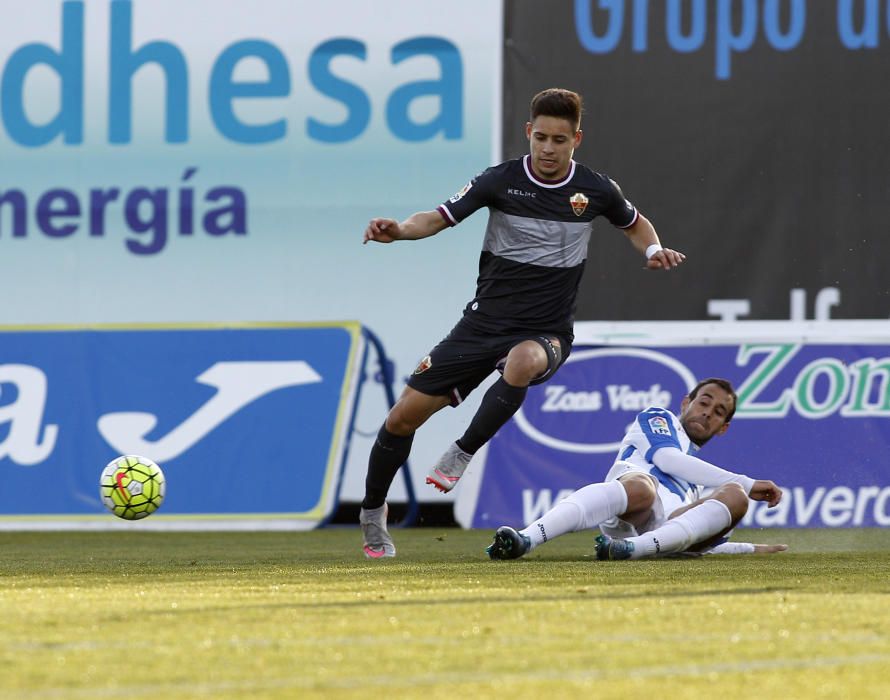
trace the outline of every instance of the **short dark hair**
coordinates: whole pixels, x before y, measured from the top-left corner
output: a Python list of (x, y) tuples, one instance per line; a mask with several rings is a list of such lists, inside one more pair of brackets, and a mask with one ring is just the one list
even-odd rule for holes
[(732, 406), (725, 419), (725, 423), (729, 423), (735, 412), (738, 401), (737, 395), (730, 381), (722, 378), (711, 377), (700, 381), (688, 394), (689, 400), (694, 400), (702, 388), (709, 384), (714, 384), (720, 387), (728, 393), (732, 399)]
[(530, 121), (534, 121), (539, 116), (547, 116), (565, 119), (571, 123), (576, 131), (580, 128), (581, 117), (583, 110), (582, 97), (577, 93), (563, 88), (550, 88), (540, 92), (532, 98), (530, 106)]

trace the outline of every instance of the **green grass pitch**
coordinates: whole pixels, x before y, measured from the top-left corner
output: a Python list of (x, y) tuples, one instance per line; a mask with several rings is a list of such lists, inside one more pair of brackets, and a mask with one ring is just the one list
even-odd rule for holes
[(399, 558), (371, 563), (361, 556), (359, 530), (341, 527), (303, 533), (148, 533), (134, 525), (132, 533), (0, 533), (0, 696), (5, 699), (128, 698), (509, 698), (719, 698), (890, 698), (890, 530), (802, 531), (741, 531), (739, 539), (790, 543), (792, 551), (771, 556), (730, 556), (631, 562), (596, 562), (590, 532), (563, 537), (517, 562), (491, 562), (483, 555), (492, 533), (444, 528), (394, 529)]

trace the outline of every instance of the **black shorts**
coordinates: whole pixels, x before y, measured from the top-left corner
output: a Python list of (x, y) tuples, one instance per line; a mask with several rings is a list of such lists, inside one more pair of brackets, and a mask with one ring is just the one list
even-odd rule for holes
[[(489, 335), (477, 332), (459, 322), (447, 336), (422, 359), (408, 380), (408, 386), (422, 393), (433, 396), (450, 396), (452, 406), (458, 405), (487, 377), (496, 370), (502, 373), (508, 352), (519, 343), (529, 340), (537, 342), (544, 348), (548, 358), (547, 371), (532, 381), (532, 385), (547, 381), (567, 359), (571, 350), (571, 344), (568, 338), (559, 334), (530, 332), (521, 334)], [(553, 343), (554, 339), (559, 341), (559, 348)]]

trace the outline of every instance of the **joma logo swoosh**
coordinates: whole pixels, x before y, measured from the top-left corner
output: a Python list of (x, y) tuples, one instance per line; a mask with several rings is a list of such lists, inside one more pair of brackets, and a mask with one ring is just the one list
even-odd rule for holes
[(154, 442), (144, 439), (157, 423), (157, 416), (151, 413), (133, 412), (106, 413), (98, 419), (98, 429), (105, 440), (118, 452), (150, 455), (153, 460), (160, 462), (168, 461), (185, 452), (227, 419), (252, 402), (266, 394), (283, 388), (322, 381), (322, 377), (305, 361), (271, 361), (267, 362), (218, 362), (196, 378), (197, 382), (218, 388), (218, 392), (194, 413), (166, 435)]

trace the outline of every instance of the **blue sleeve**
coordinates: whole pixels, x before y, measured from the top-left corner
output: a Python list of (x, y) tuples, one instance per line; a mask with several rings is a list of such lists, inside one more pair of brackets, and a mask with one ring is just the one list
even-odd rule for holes
[(492, 201), (493, 183), (496, 177), (491, 167), (475, 177), (462, 189), (437, 208), (438, 210), (450, 225), (456, 225), (479, 209), (489, 206)]
[(651, 463), (653, 456), (657, 450), (666, 447), (674, 447), (682, 450), (674, 424), (674, 415), (667, 410), (658, 408), (650, 408), (637, 415), (637, 422), (644, 436), (650, 445), (645, 454), (646, 461)]

